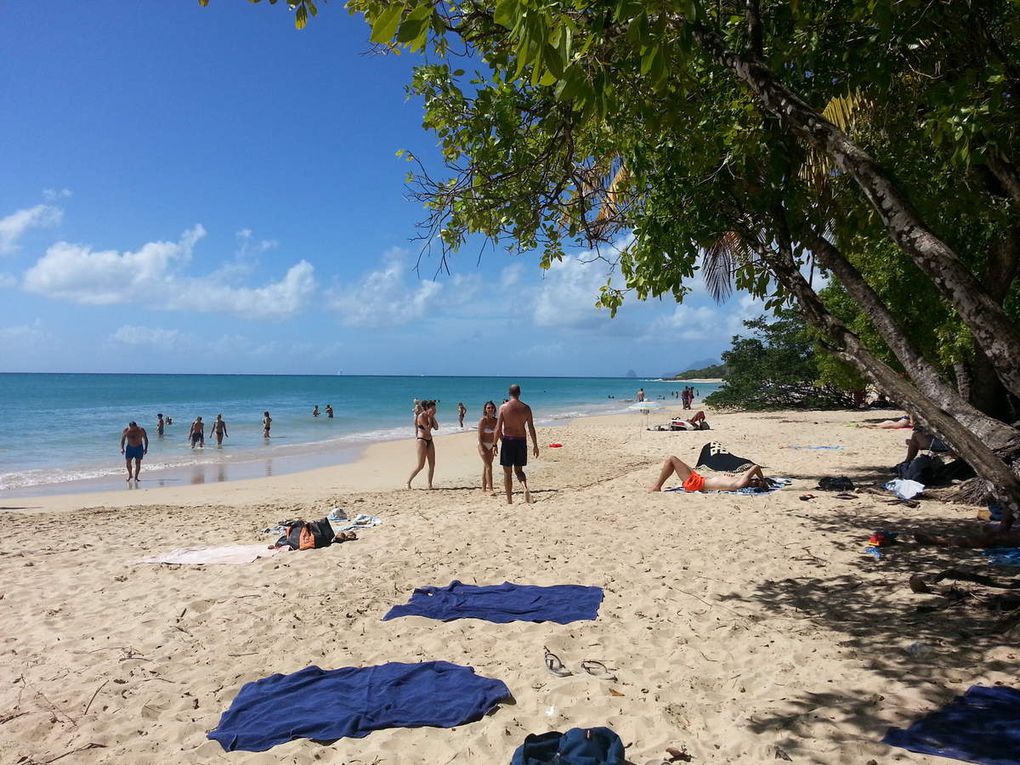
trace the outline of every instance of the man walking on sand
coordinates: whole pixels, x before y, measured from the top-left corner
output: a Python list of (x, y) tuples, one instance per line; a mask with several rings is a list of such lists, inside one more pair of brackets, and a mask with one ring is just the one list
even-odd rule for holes
[[(125, 455), (128, 476), (127, 481), (138, 480), (142, 458), (147, 453), (148, 445), (148, 439), (146, 431), (138, 425), (134, 420), (123, 430), (120, 445), (121, 453)], [(132, 460), (134, 460), (134, 473), (132, 476)]]
[(520, 385), (512, 384), (509, 388), (509, 400), (500, 407), (494, 434), (494, 442), (501, 440), (500, 463), (504, 470), (504, 484), (508, 505), (513, 503), (512, 470), (524, 488), (525, 503), (531, 503), (531, 497), (523, 467), (527, 465), (528, 452), (527, 445), (527, 433), (532, 440), (532, 454), (537, 459), (539, 452), (531, 407), (520, 401)]

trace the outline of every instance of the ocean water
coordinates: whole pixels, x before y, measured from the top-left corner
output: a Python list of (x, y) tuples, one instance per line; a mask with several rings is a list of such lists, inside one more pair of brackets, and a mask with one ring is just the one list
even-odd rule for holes
[[(0, 373), (0, 496), (110, 488), (126, 476), (118, 442), (127, 423), (133, 419), (148, 431), (150, 445), (141, 474), (146, 485), (231, 480), (300, 470), (351, 461), (368, 442), (413, 437), (412, 400), (438, 399), (439, 435), (458, 430), (456, 410), (459, 400), (466, 405), (465, 429), (475, 426), (487, 399), (501, 403), (511, 382), (522, 385), (522, 399), (531, 405), (539, 425), (590, 414), (625, 411), (641, 386), (650, 400), (669, 400), (669, 412), (681, 406), (670, 394), (683, 388), (683, 382), (648, 379), (618, 378), (561, 378), (185, 375), (30, 374)], [(208, 427), (205, 449), (191, 449), (186, 437), (191, 423), (200, 414)], [(222, 413), (230, 434), (220, 449), (209, 436), (211, 422)], [(162, 439), (156, 435), (156, 414), (161, 412), (174, 418)], [(261, 417), (267, 409), (273, 418), (272, 439), (262, 439)], [(312, 417), (311, 409), (332, 404), (336, 418)], [(696, 384), (702, 398), (719, 386)]]

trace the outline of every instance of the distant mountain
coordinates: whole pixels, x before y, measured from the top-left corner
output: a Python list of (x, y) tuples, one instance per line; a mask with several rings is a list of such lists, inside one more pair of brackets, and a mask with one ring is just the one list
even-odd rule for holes
[(636, 378), (637, 376), (634, 370), (633, 371), (632, 369), (627, 371), (625, 375), (626, 378)]

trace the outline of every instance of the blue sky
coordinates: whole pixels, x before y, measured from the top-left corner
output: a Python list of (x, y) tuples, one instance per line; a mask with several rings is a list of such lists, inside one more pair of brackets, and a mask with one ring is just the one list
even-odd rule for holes
[(433, 280), (434, 260), (413, 271), (418, 248), (410, 240), (423, 213), (403, 187), (408, 165), (394, 153), (406, 147), (438, 167), (434, 137), (421, 128), (421, 105), (404, 97), (413, 57), (370, 55), (367, 24), (331, 1), (302, 33), (295, 30), (284, 3), (253, 5), (232, 0), (154, 2), (42, 0), (4, 5), (0, 35), (0, 371), (420, 374), (596, 375), (658, 375), (719, 354), (761, 305), (741, 295), (718, 307), (698, 287), (681, 307), (671, 301), (629, 302), (614, 320), (593, 308), (605, 271), (579, 251), (547, 273), (538, 269), (538, 254), (512, 257), (500, 251), (466, 251), (453, 262), (452, 273)]

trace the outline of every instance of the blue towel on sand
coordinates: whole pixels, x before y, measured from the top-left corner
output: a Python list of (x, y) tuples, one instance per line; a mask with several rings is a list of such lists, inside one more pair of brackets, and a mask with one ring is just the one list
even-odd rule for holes
[(883, 739), (884, 743), (918, 753), (931, 754), (983, 765), (1020, 765), (1020, 690), (1003, 687), (988, 687), (976, 685), (947, 705), (919, 720), (906, 729), (890, 729)]
[(996, 549), (989, 549), (982, 551), (982, 555), (990, 560), (988, 561), (994, 565), (1020, 567), (1020, 548), (998, 548)]
[(448, 587), (425, 587), (415, 589), (408, 604), (395, 606), (385, 615), (384, 620), (407, 616), (421, 616), (444, 621), (466, 618), (475, 618), (497, 623), (519, 621), (568, 623), (581, 620), (595, 620), (603, 597), (602, 588), (574, 585), (536, 586), (520, 585), (507, 582), (500, 585), (484, 586), (467, 585), (454, 580)]
[[(786, 478), (769, 478), (770, 484), (767, 488), (757, 487), (745, 487), (737, 490), (731, 491), (704, 490), (696, 493), (729, 493), (747, 495), (758, 495), (770, 493), (780, 490), (791, 483), (791, 480)], [(682, 485), (664, 490), (668, 492), (681, 492), (685, 491)]]
[(327, 671), (311, 666), (289, 675), (275, 674), (243, 686), (228, 710), (224, 712), (217, 727), (207, 735), (221, 744), (225, 750), (265, 751), (278, 744), (301, 738), (329, 742), (343, 737), (360, 738), (375, 730), (402, 727), (453, 727), (480, 719), (500, 701), (511, 696), (507, 686), (501, 681), (475, 675), (473, 668), (437, 661), (415, 664), (391, 663), (365, 668), (350, 667)]

